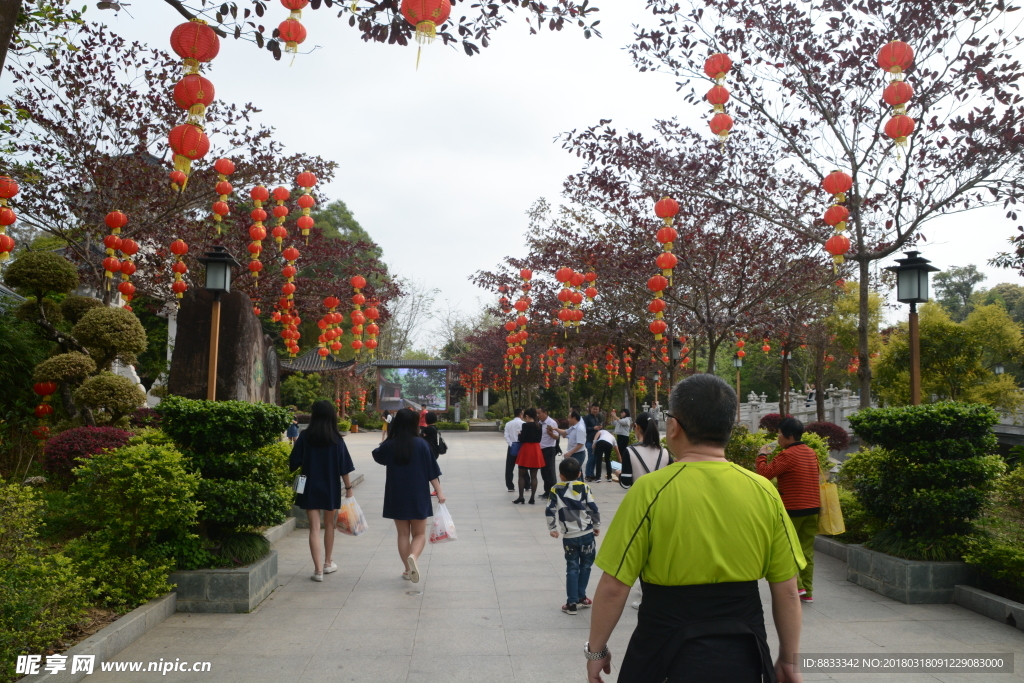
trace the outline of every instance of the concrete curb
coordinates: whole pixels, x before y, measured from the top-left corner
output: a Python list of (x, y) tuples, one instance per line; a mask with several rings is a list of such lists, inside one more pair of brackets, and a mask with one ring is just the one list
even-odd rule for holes
[(43, 673), (22, 678), (18, 683), (77, 683), (88, 675), (84, 672), (70, 673), (73, 655), (95, 655), (94, 673), (99, 671), (101, 662), (109, 661), (136, 640), (170, 616), (176, 612), (176, 593), (171, 592), (161, 597), (156, 598), (128, 613), (117, 620), (63, 653), (68, 657), (66, 671), (53, 674)]
[(844, 562), (848, 562), (848, 544), (843, 543), (827, 536), (817, 535), (814, 540), (814, 548), (816, 552), (820, 552), (831, 556)]
[(285, 522), (279, 525), (266, 529), (263, 534), (270, 544), (274, 544), (286, 536), (296, 527), (296, 517), (289, 517)]
[(953, 603), (955, 586), (972, 580), (976, 574), (973, 568), (962, 562), (932, 562), (908, 560), (865, 548), (860, 545), (852, 545), (847, 548), (848, 581), (905, 604), (920, 604)]
[(180, 612), (221, 613), (249, 613), (277, 588), (278, 564), (278, 552), (272, 549), (269, 554), (255, 563), (240, 567), (192, 570), (181, 570), (171, 573), (167, 581), (176, 585), (177, 601), (176, 610)]
[(1020, 630), (1024, 631), (1024, 604), (1013, 601), (970, 586), (962, 585), (955, 585), (954, 590), (954, 603), (990, 618), (1015, 627)]

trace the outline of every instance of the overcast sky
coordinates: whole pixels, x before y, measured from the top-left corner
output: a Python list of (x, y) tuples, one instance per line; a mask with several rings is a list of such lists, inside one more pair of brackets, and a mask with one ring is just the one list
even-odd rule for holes
[[(205, 73), (216, 85), (218, 99), (254, 103), (263, 110), (262, 122), (273, 126), (289, 150), (313, 152), (341, 164), (337, 178), (326, 190), (331, 198), (343, 199), (382, 249), (392, 271), (440, 289), (439, 303), (475, 310), (477, 298), (492, 296), (468, 283), (467, 277), (478, 269), (494, 267), (504, 256), (524, 254), (525, 211), (539, 196), (557, 204), (563, 179), (582, 165), (553, 141), (560, 133), (608, 118), (620, 129), (648, 130), (655, 119), (676, 116), (704, 127), (705, 108), (684, 103), (670, 76), (636, 72), (625, 49), (634, 23), (648, 23), (641, 0), (599, 1), (604, 38), (585, 40), (577, 29), (531, 36), (520, 15), (492, 36), (492, 45), (473, 58), (438, 42), (425, 49), (417, 72), (415, 48), (361, 42), (356, 31), (329, 11), (305, 11), (303, 21), (310, 35), (303, 47), (320, 46), (311, 53), (278, 61), (249, 43), (224, 39), (219, 55)], [(1005, 245), (1016, 226), (996, 210), (974, 212), (937, 220), (927, 226), (922, 252), (940, 268), (974, 263), (990, 277), (984, 286), (1020, 280), (1014, 273), (989, 268), (985, 262)], [(169, 31), (182, 20), (169, 6), (156, 0), (144, 0), (130, 6), (135, 19), (90, 7), (86, 18), (105, 22), (123, 35), (169, 50)], [(274, 2), (265, 22), (270, 26), (285, 18), (287, 11)]]

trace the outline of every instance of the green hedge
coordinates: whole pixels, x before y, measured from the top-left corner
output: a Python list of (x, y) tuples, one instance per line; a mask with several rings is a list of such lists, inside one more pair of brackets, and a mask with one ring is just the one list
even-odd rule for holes
[(853, 488), (868, 514), (879, 520), (885, 526), (866, 543), (868, 547), (908, 559), (931, 560), (955, 560), (961, 557), (967, 537), (975, 531), (974, 521), (981, 515), (994, 481), (1005, 467), (1001, 458), (991, 454), (997, 444), (990, 428), (999, 421), (996, 412), (986, 405), (945, 402), (928, 405), (864, 409), (849, 418), (856, 434), (867, 443), (882, 447), (870, 457), (870, 464), (853, 480)]
[(257, 450), (280, 440), (291, 420), (291, 415), (285, 408), (263, 403), (251, 403), (239, 401), (224, 401), (216, 402), (186, 399), (179, 396), (169, 396), (161, 401), (157, 408), (163, 419), (162, 428), (183, 450), (198, 453), (233, 453)]
[[(726, 448), (726, 456), (728, 460), (752, 471), (756, 471), (755, 461), (761, 447), (772, 442), (778, 438), (764, 429), (751, 433), (748, 428), (743, 425), (738, 425), (733, 430)], [(821, 467), (827, 471), (831, 466), (828, 455), (829, 450), (827, 441), (818, 435), (810, 432), (805, 432), (802, 439), (804, 443), (814, 450), (818, 458)], [(769, 463), (781, 449), (777, 446), (767, 459)]]
[(1024, 467), (1018, 467), (997, 482), (988, 513), (981, 523), (980, 533), (968, 541), (964, 559), (979, 570), (982, 576), (981, 587), (1018, 602), (1024, 602)]
[(439, 422), (434, 425), (438, 430), (455, 431), (469, 431), (470, 426), (468, 421), (456, 423), (450, 422)]

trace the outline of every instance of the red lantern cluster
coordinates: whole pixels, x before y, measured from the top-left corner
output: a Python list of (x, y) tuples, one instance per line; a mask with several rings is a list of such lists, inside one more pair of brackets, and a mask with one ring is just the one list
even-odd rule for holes
[(353, 289), (353, 295), (351, 299), (353, 306), (353, 310), (350, 317), (352, 325), (350, 331), (354, 337), (351, 346), (355, 351), (357, 355), (360, 354), (364, 346), (362, 339), (365, 324), (367, 319), (362, 310), (363, 303), (366, 303), (366, 298), (362, 291), (366, 286), (366, 280), (363, 276), (355, 275), (350, 280), (350, 284)]
[(183, 59), (184, 76), (174, 88), (174, 98), (177, 105), (188, 112), (186, 122), (171, 129), (169, 136), (170, 146), (174, 153), (174, 170), (171, 174), (172, 188), (177, 191), (184, 189), (192, 162), (203, 157), (209, 152), (210, 142), (204, 131), (205, 111), (215, 97), (213, 83), (200, 75), (200, 64), (210, 62), (219, 52), (219, 38), (212, 28), (200, 19), (193, 19), (176, 27), (172, 32), (170, 40), (173, 51)]
[(327, 312), (318, 323), (321, 333), (318, 339), (320, 348), (318, 352), (323, 358), (331, 353), (338, 354), (343, 348), (341, 342), (337, 340), (344, 334), (340, 325), (344, 319), (343, 315), (337, 309), (341, 302), (337, 297), (329, 296), (322, 300)]
[(45, 440), (49, 435), (49, 428), (46, 424), (46, 418), (54, 413), (54, 408), (50, 404), (51, 396), (57, 391), (58, 387), (57, 383), (48, 381), (34, 384), (33, 391), (41, 398), (41, 403), (35, 408), (34, 413), (39, 422), (38, 426), (31, 433), (41, 441)]
[(913, 89), (904, 79), (904, 73), (913, 64), (914, 54), (913, 50), (907, 43), (900, 41), (892, 41), (881, 48), (877, 56), (877, 61), (880, 68), (890, 75), (890, 82), (883, 92), (883, 100), (893, 108), (891, 117), (884, 127), (885, 134), (900, 146), (905, 146), (908, 138), (915, 130), (915, 120), (906, 114), (906, 106), (913, 96)]
[(267, 237), (267, 232), (263, 223), (267, 218), (267, 214), (262, 204), (269, 200), (269, 191), (263, 186), (256, 186), (250, 192), (250, 197), (253, 202), (254, 207), (250, 214), (253, 223), (248, 230), (251, 241), (248, 247), (250, 258), (248, 269), (256, 281), (257, 290), (258, 292), (258, 277), (264, 266), (260, 259), (263, 251), (262, 241)]
[[(131, 256), (138, 252), (138, 246), (133, 240), (120, 238), (121, 229), (129, 222), (127, 216), (119, 211), (112, 211), (105, 216), (105, 223), (112, 232), (104, 238), (104, 243), (106, 255), (102, 263), (105, 271), (106, 285), (109, 290), (115, 273), (122, 273), (123, 282), (117, 288), (127, 302), (126, 306), (130, 311), (130, 302), (134, 294), (135, 288), (128, 280), (135, 271), (136, 267), (131, 260)], [(117, 256), (118, 251), (122, 251), (122, 257), (127, 257), (123, 263)]]
[(839, 170), (834, 170), (822, 180), (822, 187), (833, 196), (833, 204), (825, 211), (824, 220), (827, 224), (835, 228), (836, 234), (826, 242), (826, 251), (831, 254), (836, 265), (843, 263), (845, 255), (850, 248), (850, 240), (844, 235), (850, 215), (849, 209), (844, 204), (846, 200), (846, 193), (852, 189), (852, 177), (848, 174)]
[(275, 311), (271, 319), (284, 325), (284, 329), (280, 333), (281, 338), (284, 340), (284, 344), (291, 357), (297, 356), (299, 349), (298, 341), (301, 337), (301, 333), (298, 330), (298, 325), (301, 324), (301, 319), (295, 311), (288, 310), (291, 303), (288, 299), (283, 299), (278, 303), (285, 312)]
[[(532, 270), (524, 268), (520, 270), (519, 276), (522, 281), (521, 289), (523, 293), (513, 305), (515, 318), (505, 323), (505, 330), (510, 333), (506, 336), (507, 349), (506, 354), (506, 371), (510, 366), (518, 372), (524, 365), (524, 357), (525, 347), (529, 334), (526, 329), (528, 321), (526, 314), (532, 301), (528, 294), (531, 288)], [(525, 358), (525, 368), (528, 373), (530, 367), (530, 358), (528, 354)]]
[(296, 53), (299, 45), (307, 38), (307, 30), (301, 22), (302, 9), (309, 5), (309, 0), (281, 0), (283, 6), (290, 11), (289, 17), (278, 26), (278, 35), (281, 41), (285, 43), (285, 52)]
[(716, 84), (706, 94), (707, 101), (713, 105), (713, 115), (709, 122), (709, 126), (713, 133), (724, 143), (733, 127), (733, 119), (725, 111), (725, 105), (730, 98), (730, 94), (724, 85), (725, 79), (732, 67), (732, 61), (726, 53), (718, 53), (710, 56), (705, 62), (704, 71)]
[(670, 285), (670, 277), (677, 260), (672, 252), (674, 243), (678, 238), (678, 232), (672, 226), (679, 210), (679, 203), (667, 196), (655, 203), (655, 213), (665, 224), (656, 232), (656, 237), (663, 250), (656, 259), (656, 263), (661, 273), (650, 278), (647, 284), (654, 297), (648, 307), (648, 311), (654, 315), (654, 319), (649, 325), (649, 329), (654, 335), (655, 340), (660, 341), (667, 329), (667, 324), (664, 319), (664, 313), (667, 307), (663, 297), (663, 290)]
[(170, 249), (174, 257), (174, 263), (172, 264), (173, 280), (171, 289), (177, 299), (183, 298), (184, 293), (189, 288), (183, 278), (184, 274), (188, 272), (187, 266), (183, 260), (184, 255), (188, 253), (189, 247), (182, 239), (177, 239), (170, 244)]
[(575, 272), (572, 268), (564, 267), (556, 270), (556, 278), (563, 286), (557, 297), (562, 303), (562, 307), (557, 314), (558, 319), (564, 327), (576, 327), (578, 332), (579, 325), (583, 318), (582, 304), (585, 296), (581, 290), (582, 285), (586, 282), (585, 277), (582, 273)]
[(218, 180), (215, 189), (219, 199), (212, 204), (212, 218), (216, 226), (216, 233), (218, 236), (222, 234), (221, 224), (224, 216), (230, 214), (230, 210), (227, 200), (234, 190), (227, 177), (235, 172), (235, 164), (229, 158), (221, 158), (214, 163), (214, 168), (218, 174)]
[(0, 262), (8, 259), (15, 246), (15, 241), (6, 232), (6, 228), (16, 223), (16, 214), (8, 205), (8, 201), (17, 195), (20, 189), (18, 183), (13, 179), (7, 176), (0, 176)]
[(310, 216), (311, 210), (315, 205), (315, 200), (311, 193), (318, 180), (316, 176), (310, 171), (306, 171), (299, 174), (296, 178), (297, 185), (302, 188), (302, 192), (298, 198), (297, 203), (301, 210), (301, 214), (297, 221), (297, 225), (301, 232), (302, 236), (306, 238), (307, 244), (310, 231), (314, 226), (314, 219)]
[(370, 358), (374, 357), (378, 344), (377, 337), (380, 331), (380, 329), (376, 322), (380, 318), (380, 313), (378, 308), (379, 302), (375, 299), (369, 301), (363, 313), (369, 322), (364, 326), (364, 331), (368, 338), (364, 343), (364, 346), (368, 351)]

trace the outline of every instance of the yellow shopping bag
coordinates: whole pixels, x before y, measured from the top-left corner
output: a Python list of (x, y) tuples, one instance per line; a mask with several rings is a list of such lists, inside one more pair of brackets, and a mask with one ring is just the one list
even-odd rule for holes
[(818, 534), (831, 535), (841, 534), (846, 530), (841, 509), (837, 485), (828, 481), (824, 471), (820, 469), (820, 507), (818, 529)]

